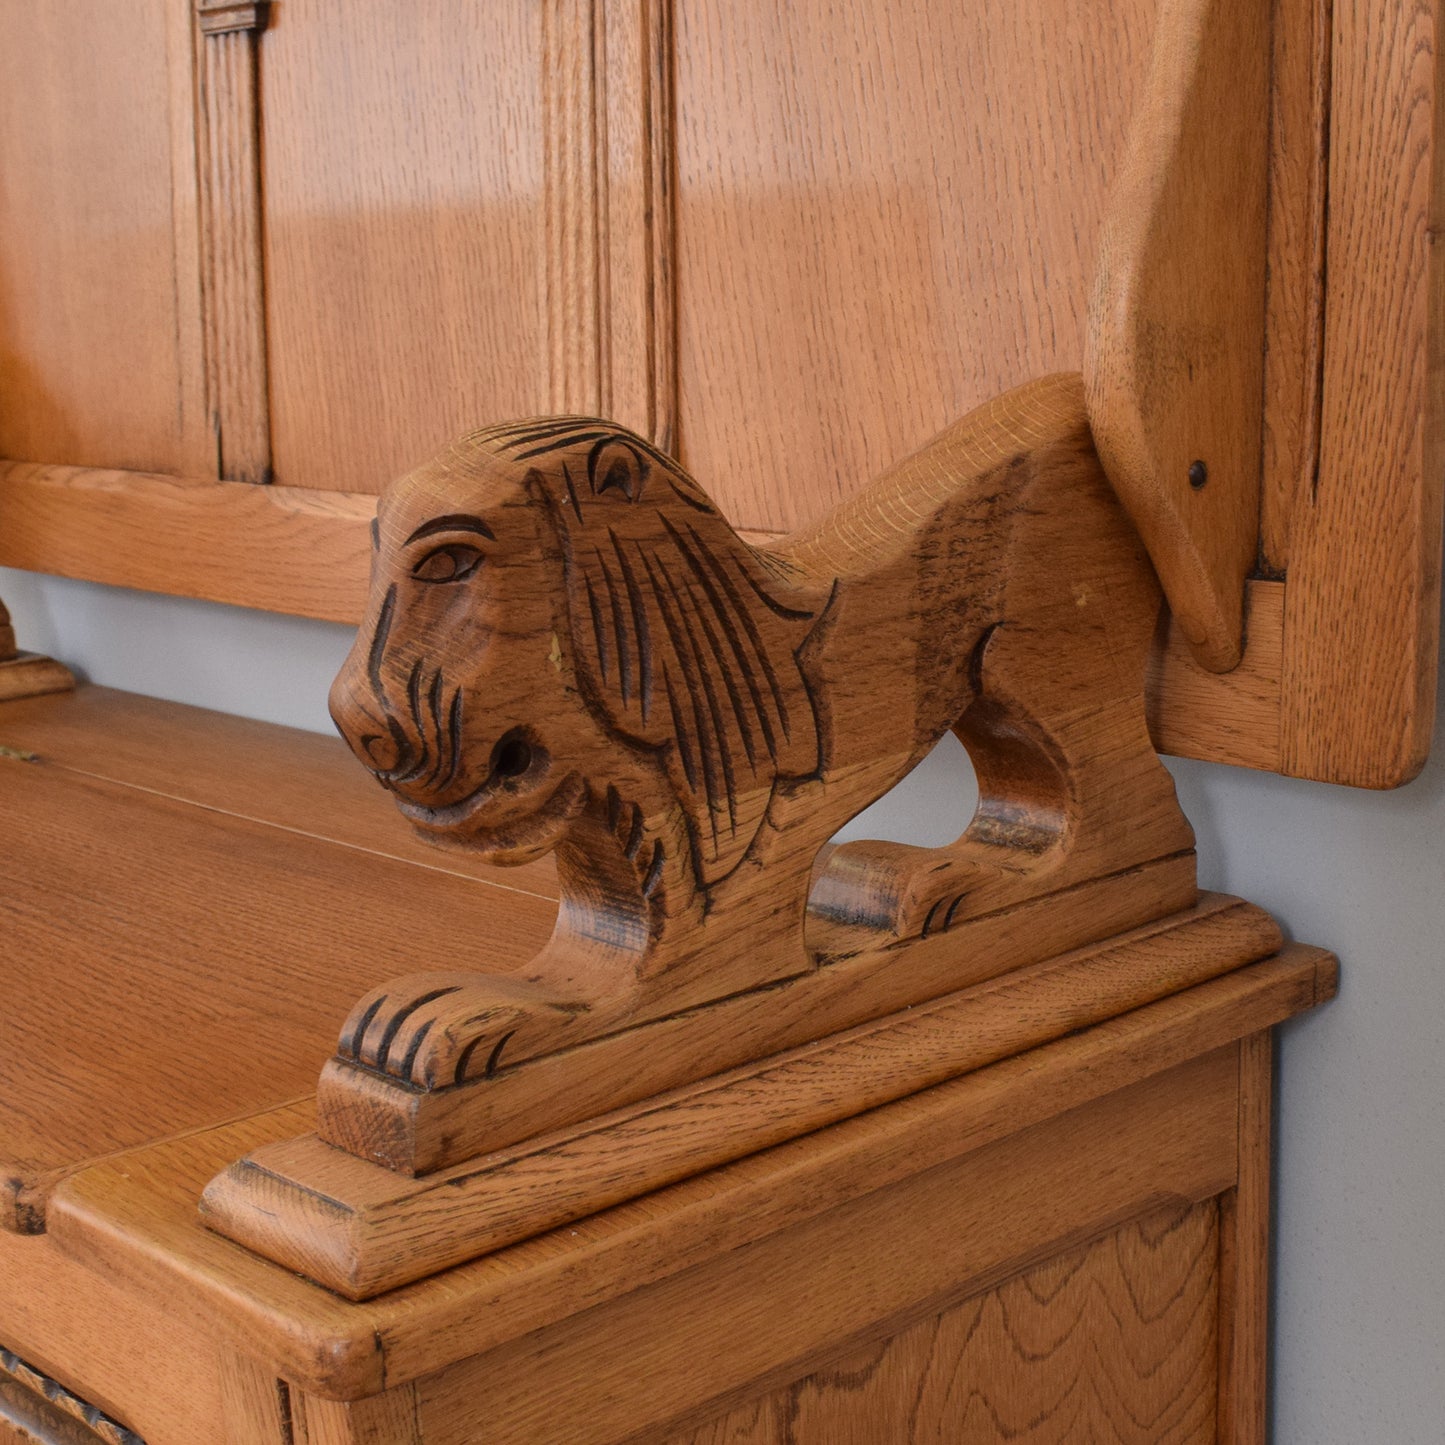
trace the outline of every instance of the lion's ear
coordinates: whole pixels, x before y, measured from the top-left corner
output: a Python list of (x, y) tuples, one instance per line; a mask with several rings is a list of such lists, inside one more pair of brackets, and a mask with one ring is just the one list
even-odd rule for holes
[(620, 438), (610, 438), (597, 444), (588, 457), (588, 478), (593, 495), (599, 497), (610, 492), (633, 503), (639, 499), (651, 468), (649, 461), (635, 446)]

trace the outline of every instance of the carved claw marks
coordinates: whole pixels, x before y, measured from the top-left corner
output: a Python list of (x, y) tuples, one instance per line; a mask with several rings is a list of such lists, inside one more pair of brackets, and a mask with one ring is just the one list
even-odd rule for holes
[(540, 1027), (554, 1033), (579, 1012), (579, 1007), (548, 998), (537, 986), (518, 981), (466, 973), (417, 975), (394, 981), (361, 1000), (346, 1023), (337, 1051), (339, 1057), (418, 1089), (444, 1087), (495, 1073), (509, 1044), (520, 1035), (530, 1037)]

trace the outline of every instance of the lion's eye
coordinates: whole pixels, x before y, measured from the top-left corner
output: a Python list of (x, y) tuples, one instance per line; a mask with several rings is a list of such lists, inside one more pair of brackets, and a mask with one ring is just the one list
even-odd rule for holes
[(418, 580), (433, 583), (445, 583), (463, 580), (471, 575), (482, 563), (483, 555), (478, 549), (464, 544), (450, 544), (436, 549), (425, 556), (412, 568), (412, 576)]

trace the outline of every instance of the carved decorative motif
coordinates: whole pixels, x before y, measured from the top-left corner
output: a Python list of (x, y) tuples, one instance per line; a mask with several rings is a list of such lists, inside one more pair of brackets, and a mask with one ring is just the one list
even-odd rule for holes
[[(813, 973), (823, 956), (935, 933), (969, 916), (1117, 867), (1186, 852), (1193, 842), (1144, 729), (1141, 678), (1159, 596), (1146, 560), (1105, 485), (1092, 450), (1077, 377), (1025, 387), (950, 430), (807, 533), (762, 550), (744, 542), (679, 466), (636, 434), (593, 418), (550, 418), (475, 432), (389, 490), (379, 506), (372, 611), (333, 693), (333, 714), (352, 747), (422, 832), (505, 865), (556, 850), (563, 895), (555, 936), (523, 978), (440, 971), (397, 981), (361, 1001), (343, 1032), (339, 1057), (418, 1089), (443, 1089), (608, 1032)], [(834, 831), (904, 775), (951, 726), (973, 752), (984, 798), (971, 829), (951, 851), (856, 843), (836, 851), (812, 887), (812, 938), (803, 939), (814, 859)], [(1127, 838), (1108, 822), (1121, 804), (1137, 815)]]
[(142, 1438), (31, 1366), (10, 1351), (0, 1348), (0, 1373), (30, 1393), (41, 1398), (56, 1410), (88, 1427), (92, 1437), (109, 1445), (146, 1445)]
[(203, 33), (210, 35), (264, 29), (269, 17), (270, 0), (197, 0), (196, 11), (198, 23)]
[[(593, 417), (554, 417), (477, 431), (390, 488), (377, 511), (370, 613), (332, 693), (333, 715), (351, 747), (425, 836), (506, 864), (555, 851), (562, 897), (551, 940), (519, 970), (489, 973), (487, 940), (460, 929), (452, 970), (400, 977), (358, 1002), (319, 1083), (316, 1133), (263, 1145), (210, 1180), (199, 1207), (209, 1226), (355, 1300), (373, 1296), (938, 1085), (1004, 1057), (1184, 999), (1217, 980), (1219, 998), (1260, 981), (1315, 1002), (1333, 988), (1332, 959), (1307, 949), (1273, 959), (1282, 935), (1260, 909), (1197, 891), (1191, 831), (1144, 726), (1144, 673), (1161, 606), (1155, 574), (1095, 455), (1078, 375), (1023, 386), (961, 421), (804, 532), (760, 548), (743, 541), (678, 464), (633, 432)], [(978, 810), (958, 841), (942, 849), (828, 839), (907, 772), (949, 728), (966, 743), (979, 780)]]

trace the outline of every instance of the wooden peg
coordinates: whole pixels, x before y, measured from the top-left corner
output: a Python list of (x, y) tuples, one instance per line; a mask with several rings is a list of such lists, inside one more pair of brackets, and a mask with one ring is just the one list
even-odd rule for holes
[(1244, 584), (1257, 559), (1260, 501), (1271, 6), (1264, 0), (1171, 0), (1161, 7), (1145, 98), (1135, 114), (1127, 156), (1110, 198), (1089, 319), (1085, 371), (1090, 417), (1104, 467), (1148, 548), (1177, 622), (1199, 663), (1215, 672), (1231, 670), (1242, 657)]

